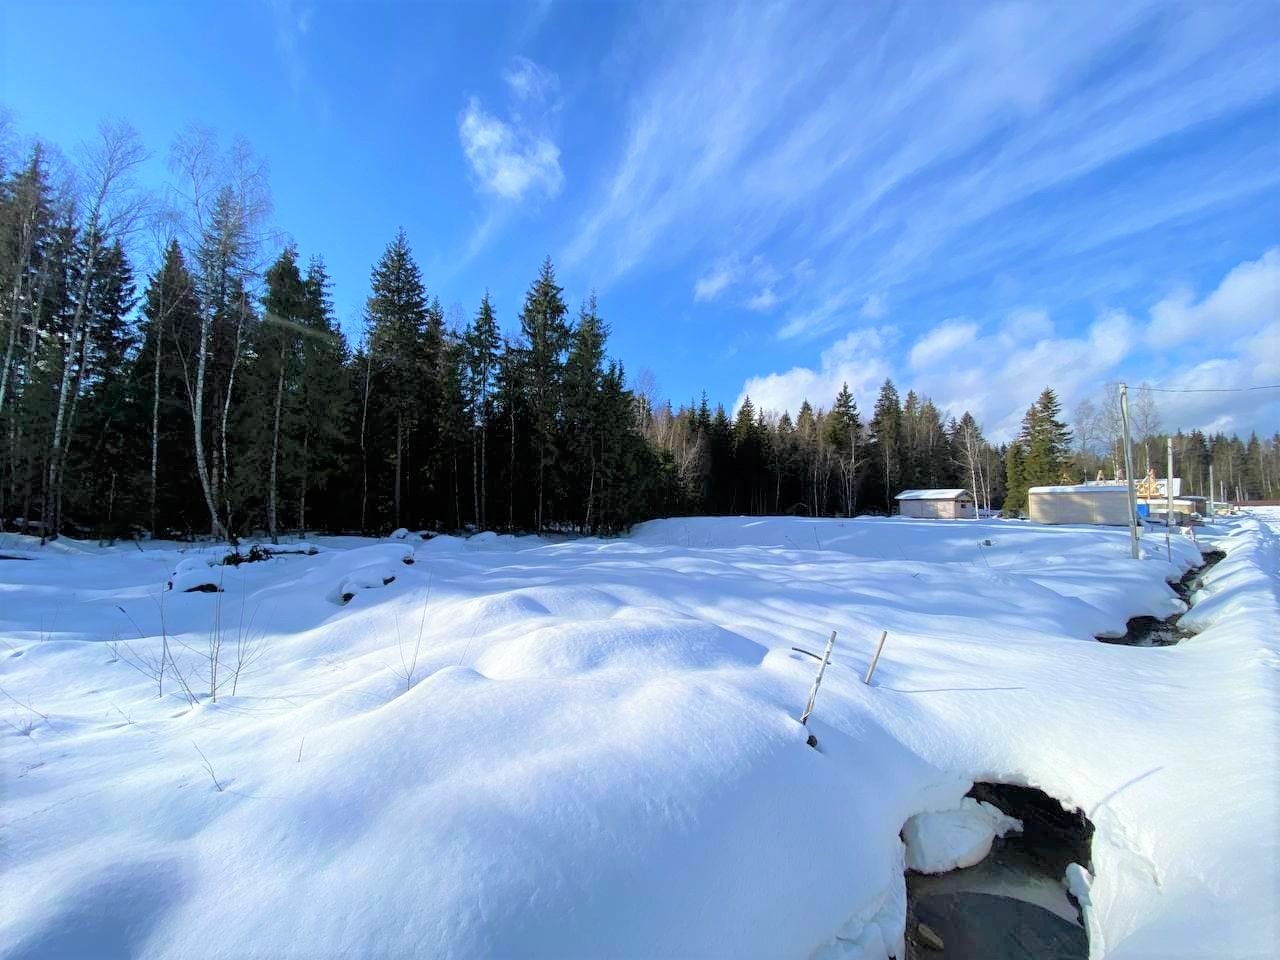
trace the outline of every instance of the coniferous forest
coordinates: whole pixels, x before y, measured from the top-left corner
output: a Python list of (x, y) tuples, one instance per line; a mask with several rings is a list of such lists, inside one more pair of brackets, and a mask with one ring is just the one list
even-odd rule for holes
[[(909, 487), (967, 486), (985, 508), (1021, 509), (1028, 486), (1114, 474), (1121, 457), (1113, 389), (1099, 385), (1098, 404), (1085, 400), (1068, 417), (1051, 388), (1034, 401), (1015, 440), (993, 447), (969, 412), (951, 413), (887, 380), (875, 398), (814, 397), (793, 413), (758, 410), (748, 397), (733, 413), (702, 396), (676, 406), (636, 387), (608, 348), (609, 325), (593, 294), (579, 304), (567, 303), (550, 258), (535, 266), (522, 304), (497, 305), (486, 295), (465, 314), (448, 318), (401, 230), (373, 263), (361, 335), (352, 344), (337, 324), (325, 262), (272, 233), (266, 172), (241, 143), (224, 150), (208, 133), (192, 132), (173, 145), (170, 188), (158, 197), (136, 185), (143, 152), (131, 128), (110, 125), (72, 161), (42, 142), (0, 160), (0, 523), (50, 536), (237, 536), (318, 530), (384, 533), (392, 529), (617, 532), (650, 517), (697, 513), (841, 515), (892, 512), (894, 494)], [(1280, 436), (1240, 438), (1194, 432), (1174, 436), (1187, 491), (1206, 492), (1209, 462), (1227, 499), (1280, 497)], [(1162, 468), (1164, 447), (1156, 401), (1138, 391), (1135, 469)]]

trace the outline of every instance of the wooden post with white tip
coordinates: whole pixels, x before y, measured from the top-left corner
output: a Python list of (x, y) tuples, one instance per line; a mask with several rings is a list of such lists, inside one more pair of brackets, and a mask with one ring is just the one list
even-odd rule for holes
[(864, 684), (870, 684), (884, 646), (887, 638), (887, 630), (882, 632), (875, 654), (864, 679)]

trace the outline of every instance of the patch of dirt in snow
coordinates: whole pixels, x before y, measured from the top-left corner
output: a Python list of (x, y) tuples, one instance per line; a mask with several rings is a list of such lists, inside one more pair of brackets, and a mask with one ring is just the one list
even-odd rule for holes
[[(1089, 869), (1093, 824), (1079, 812), (1065, 810), (1059, 803), (1037, 789), (1006, 784), (976, 783), (955, 817), (963, 820), (964, 813), (981, 826), (998, 830), (1008, 825), (1000, 820), (1019, 823), (1021, 828), (993, 838), (989, 854), (974, 865), (942, 873), (908, 872), (907, 960), (1086, 960), (1090, 948), (1079, 907), (1069, 895), (1065, 882), (1072, 864)], [(949, 847), (945, 837), (938, 837), (940, 848)], [(937, 821), (938, 830), (946, 830), (946, 821)], [(950, 832), (965, 834), (959, 823)], [(996, 811), (993, 817), (978, 807)], [(914, 837), (907, 831), (909, 848)]]

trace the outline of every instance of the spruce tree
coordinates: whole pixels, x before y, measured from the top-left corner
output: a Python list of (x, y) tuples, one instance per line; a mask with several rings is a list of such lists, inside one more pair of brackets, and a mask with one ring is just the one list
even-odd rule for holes
[(872, 449), (877, 469), (877, 478), (886, 512), (891, 512), (895, 497), (901, 491), (903, 466), (903, 418), (897, 391), (890, 379), (886, 379), (877, 398), (870, 427)]
[(841, 494), (845, 515), (851, 517), (856, 513), (857, 489), (862, 465), (861, 432), (862, 428), (856, 403), (845, 381), (824, 424), (828, 442), (837, 465)]
[(476, 316), (464, 337), (467, 372), (466, 384), (472, 430), (473, 520), (482, 529), (487, 527), (488, 475), (488, 428), (492, 413), (492, 398), (497, 372), (501, 337), (487, 290)]
[(1024, 511), (1027, 505), (1027, 490), (1029, 485), (1025, 477), (1023, 444), (1016, 440), (1008, 445), (1005, 456), (1005, 467), (1006, 489), (1003, 504), (1004, 516), (1015, 516)]
[(248, 412), (253, 425), (243, 443), (243, 450), (257, 450), (255, 477), (266, 482), (266, 528), (274, 543), (278, 543), (282, 460), (285, 466), (295, 464), (300, 451), (296, 449), (290, 427), (296, 421), (292, 410), (302, 366), (301, 344), (309, 307), (304, 281), (298, 265), (296, 248), (288, 246), (265, 275), (266, 290), (262, 299), (263, 315), (254, 339), (253, 359), (246, 372), (246, 389), (250, 400), (242, 407)]
[(583, 304), (573, 332), (564, 370), (564, 440), (562, 453), (565, 463), (563, 477), (568, 506), (581, 505), (580, 528), (589, 532), (599, 519), (595, 514), (595, 501), (599, 493), (597, 481), (603, 429), (601, 401), (607, 328), (598, 315), (595, 295), (591, 294)]
[(349, 351), (346, 340), (333, 315), (327, 270), (321, 257), (312, 257), (304, 283), (304, 309), (301, 342), (301, 374), (297, 407), (299, 443), (297, 475), (297, 523), (300, 530), (307, 530), (309, 494), (313, 491), (331, 494), (323, 500), (319, 516), (328, 529), (337, 529), (353, 521), (348, 504), (342, 502), (340, 487), (344, 462), (351, 452), (353, 404)]
[[(419, 481), (407, 491), (406, 510), (439, 524), (458, 509), (458, 497), (453, 489), (453, 444), (457, 428), (455, 407), (461, 403), (459, 383), (453, 383), (458, 371), (451, 366), (455, 356), (446, 340), (444, 312), (438, 297), (433, 297), (428, 305), (416, 360), (419, 382), (413, 426), (417, 466), (413, 473)], [(452, 499), (453, 510), (447, 506)]]
[(733, 426), (733, 445), (736, 482), (733, 511), (750, 514), (758, 511), (759, 477), (762, 465), (761, 447), (756, 420), (755, 406), (747, 395), (738, 410)]
[(533, 437), (537, 456), (535, 530), (543, 531), (548, 490), (548, 473), (554, 475), (559, 462), (559, 420), (564, 361), (570, 333), (565, 317), (567, 312), (561, 289), (556, 283), (551, 258), (546, 257), (538, 278), (529, 289), (520, 316), (521, 327), (525, 342), (525, 381), (532, 417)]
[[(366, 467), (371, 478), (378, 478), (374, 488), (384, 488), (383, 481), (390, 479), (391, 501), (386, 514), (394, 527), (404, 525), (403, 507), (410, 439), (418, 416), (425, 375), (423, 358), (428, 319), (426, 289), (404, 233), (401, 229), (373, 270), (371, 295), (366, 306), (366, 347), (369, 364), (367, 394), (377, 400), (370, 406), (366, 400)], [(390, 468), (391, 476), (387, 479), (383, 466)]]
[(144, 295), (140, 328), (143, 343), (134, 360), (133, 384), (139, 395), (139, 405), (145, 408), (148, 444), (146, 525), (155, 537), (170, 529), (190, 534), (199, 522), (199, 515), (191, 509), (201, 495), (191, 452), (190, 404), (183, 361), (196, 353), (201, 321), (194, 279), (188, 269), (179, 243), (174, 239), (167, 245), (161, 266), (151, 277)]
[(710, 508), (713, 514), (726, 514), (732, 512), (736, 473), (733, 443), (733, 427), (722, 404), (718, 404), (711, 421), (710, 432), (710, 469), (711, 485)]
[(1060, 405), (1053, 390), (1046, 387), (1024, 418), (1021, 440), (1025, 447), (1024, 479), (1028, 487), (1059, 484), (1065, 479), (1064, 475), (1071, 449), (1071, 432), (1061, 418)]
[(140, 470), (143, 426), (125, 370), (135, 344), (135, 332), (130, 318), (137, 299), (132, 270), (118, 240), (107, 246), (95, 269), (67, 423), (67, 483), (65, 495), (70, 516), (112, 538), (122, 535), (139, 508), (138, 492), (143, 488)]
[(507, 529), (513, 531), (517, 528), (517, 518), (525, 519), (524, 507), (518, 494), (527, 492), (520, 469), (519, 453), (530, 431), (530, 413), (527, 398), (527, 353), (517, 345), (505, 340), (498, 358), (495, 398), (495, 417), (502, 456), (498, 459), (503, 465), (503, 486), (506, 490), (504, 515)]

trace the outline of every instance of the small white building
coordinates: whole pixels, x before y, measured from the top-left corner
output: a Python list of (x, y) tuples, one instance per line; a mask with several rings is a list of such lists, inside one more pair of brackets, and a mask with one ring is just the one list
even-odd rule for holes
[(904, 491), (896, 496), (900, 516), (916, 518), (950, 519), (971, 518), (976, 517), (976, 507), (973, 495), (967, 489), (925, 489)]
[(1131, 521), (1127, 484), (1089, 484), (1032, 487), (1028, 492), (1028, 514), (1032, 521), (1047, 524), (1080, 524), (1126, 526)]

